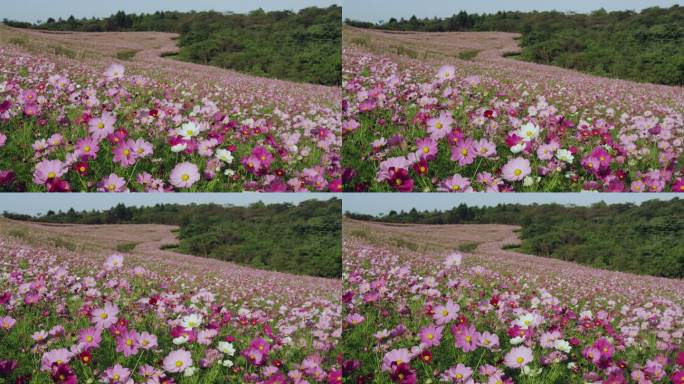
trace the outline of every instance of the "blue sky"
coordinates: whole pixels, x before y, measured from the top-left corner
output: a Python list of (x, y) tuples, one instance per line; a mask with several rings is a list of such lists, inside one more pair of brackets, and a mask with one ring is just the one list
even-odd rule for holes
[(310, 199), (327, 200), (333, 197), (341, 197), (341, 194), (319, 193), (269, 193), (265, 194), (246, 192), (242, 193), (170, 193), (166, 194), (152, 193), (131, 193), (113, 194), (91, 193), (54, 194), (40, 193), (8, 193), (0, 194), (0, 213), (5, 211), (33, 215), (40, 213), (45, 213), (49, 210), (58, 211), (65, 211), (73, 207), (76, 211), (90, 210), (94, 209), (99, 210), (107, 209), (120, 203), (132, 206), (145, 206), (166, 203), (188, 204), (193, 203), (209, 203), (228, 204), (243, 206), (259, 201), (266, 203), (277, 203), (286, 202), (297, 203)]
[(682, 2), (674, 1), (652, 0), (576, 0), (559, 2), (544, 0), (479, 0), (475, 1), (453, 0), (343, 0), (343, 18), (375, 22), (381, 20), (387, 21), (390, 17), (401, 18), (408, 18), (415, 14), (418, 17), (442, 17), (449, 16), (462, 10), (472, 13), (489, 13), (506, 10), (530, 11), (535, 10), (540, 11), (547, 10), (570, 11), (585, 13), (601, 8), (608, 10), (639, 10), (653, 6), (669, 7)]
[(647, 194), (617, 193), (585, 193), (477, 193), (453, 194), (431, 193), (345, 193), (343, 197), (343, 211), (376, 215), (382, 213), (386, 213), (392, 210), (399, 211), (403, 210), (408, 211), (415, 207), (418, 210), (449, 209), (462, 203), (472, 206), (488, 206), (503, 203), (513, 204), (552, 203), (580, 205), (590, 205), (602, 201), (609, 203), (624, 203), (628, 202), (637, 203), (654, 199), (669, 200), (679, 195), (671, 193)]
[(2, 0), (0, 7), (0, 19), (4, 18), (25, 21), (46, 20), (50, 17), (57, 18), (67, 18), (73, 14), (76, 18), (88, 17), (99, 17), (108, 16), (121, 10), (131, 13), (154, 12), (158, 10), (176, 10), (180, 11), (201, 10), (231, 11), (238, 13), (242, 13), (261, 8), (265, 10), (297, 10), (310, 6), (319, 6), (326, 7), (333, 4), (341, 4), (343, 0)]

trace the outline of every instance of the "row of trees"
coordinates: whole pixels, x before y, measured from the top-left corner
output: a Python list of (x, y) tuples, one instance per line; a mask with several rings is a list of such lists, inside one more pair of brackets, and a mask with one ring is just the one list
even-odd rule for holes
[(347, 24), (358, 27), (408, 31), (492, 31), (515, 32), (522, 34), (522, 48), (521, 59), (573, 69), (597, 75), (672, 85), (684, 85), (684, 7), (676, 5), (669, 8), (654, 7), (645, 9), (640, 12), (628, 11), (607, 12), (603, 9), (587, 14), (552, 12), (498, 12), (494, 14), (469, 14), (464, 11), (447, 18), (418, 19), (414, 16), (409, 19), (391, 19), (387, 22), (371, 23), (346, 20)]
[(105, 18), (77, 19), (72, 16), (67, 19), (52, 19), (34, 24), (5, 20), (5, 24), (16, 27), (63, 31), (103, 32), (108, 31), (154, 31), (180, 33), (178, 59), (232, 69), (261, 76), (328, 85), (341, 85), (341, 6), (331, 6), (327, 8), (309, 7), (296, 12), (288, 11), (266, 12), (260, 9), (246, 14), (223, 13), (211, 11), (205, 12), (157, 12), (150, 14), (128, 14), (122, 11)]
[(441, 224), (510, 224), (522, 226), (521, 239), (523, 252), (575, 262), (601, 268), (660, 276), (684, 278), (684, 201), (676, 198), (669, 201), (648, 201), (640, 205), (599, 203), (589, 207), (567, 206), (557, 204), (509, 205), (499, 205), (492, 207), (472, 207), (462, 204), (447, 211), (392, 211), (382, 217), (350, 213), (345, 214), (354, 219), (396, 223)]
[(35, 217), (4, 212), (5, 217), (21, 220), (28, 220), (55, 223), (102, 224), (167, 224), (180, 226), (178, 251), (185, 253), (239, 263), (257, 268), (324, 277), (341, 277), (341, 200), (334, 198), (327, 201), (309, 200), (296, 205), (288, 203), (266, 205), (260, 202), (244, 207), (210, 204), (172, 205), (156, 205), (152, 207), (130, 207), (120, 204), (108, 210), (100, 211), (79, 212), (72, 209), (66, 212), (51, 211), (44, 215)]

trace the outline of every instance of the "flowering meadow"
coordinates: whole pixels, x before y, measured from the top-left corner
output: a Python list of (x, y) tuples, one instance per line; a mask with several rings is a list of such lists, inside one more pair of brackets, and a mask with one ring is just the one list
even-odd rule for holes
[[(341, 383), (341, 370), (335, 352), (341, 332), (340, 281), (256, 270), (227, 263), (159, 250), (154, 243), (142, 244), (138, 251), (127, 255), (69, 251), (62, 247), (30, 245), (37, 240), (45, 244), (51, 238), (31, 226), (16, 226), (0, 235), (0, 383), (108, 383), (112, 384), (159, 383)], [(132, 231), (153, 232), (160, 226), (136, 226)], [(71, 240), (62, 238), (63, 245)]]
[[(516, 242), (512, 227), (500, 225), (386, 225), (346, 221), (345, 226), (343, 316), (343, 374), (349, 383), (566, 383), (684, 383), (684, 282), (594, 269), (556, 260), (504, 251), (501, 247)], [(474, 241), (478, 246), (471, 254), (456, 250), (465, 241)]]
[[(0, 30), (0, 191), (94, 191), (111, 192), (134, 191), (341, 191), (340, 146), (340, 88), (294, 83), (248, 76), (227, 70), (168, 59), (159, 56), (175, 49), (174, 34), (150, 33), (75, 33), (51, 34), (34, 31), (22, 32), (2, 26)], [(133, 52), (130, 61), (119, 60), (121, 52)]]
[[(516, 49), (513, 33), (491, 38), (496, 33), (388, 33), (346, 28), (343, 55), (343, 182), (347, 191), (442, 191), (455, 192), (478, 191), (582, 191), (639, 192), (684, 191), (682, 151), (684, 134), (684, 89), (595, 77), (559, 68), (510, 59), (502, 56)], [(474, 52), (475, 59), (465, 60), (457, 58), (464, 52)]]

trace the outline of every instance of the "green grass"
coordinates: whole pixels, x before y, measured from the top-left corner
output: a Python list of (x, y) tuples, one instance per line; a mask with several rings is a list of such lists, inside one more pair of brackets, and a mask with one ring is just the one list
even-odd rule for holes
[(137, 245), (137, 243), (133, 242), (127, 242), (129, 243), (125, 243), (117, 244), (116, 249), (119, 252), (128, 253), (132, 251)]
[(479, 243), (475, 242), (467, 242), (458, 246), (458, 250), (462, 252), (466, 252), (469, 253), (474, 251), (479, 245)]
[(468, 61), (472, 60), (476, 58), (480, 51), (478, 50), (466, 50), (458, 53), (458, 58), (462, 60), (466, 60)]
[(130, 49), (129, 50), (125, 50), (117, 52), (115, 56), (117, 59), (122, 60), (128, 61), (130, 60), (137, 54), (138, 50), (134, 50)]

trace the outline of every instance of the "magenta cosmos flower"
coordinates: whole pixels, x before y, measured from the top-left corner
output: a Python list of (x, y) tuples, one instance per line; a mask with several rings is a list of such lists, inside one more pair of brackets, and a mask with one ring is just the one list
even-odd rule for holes
[(531, 173), (531, 169), (529, 160), (520, 157), (510, 160), (503, 166), (501, 170), (503, 178), (509, 181), (518, 181), (523, 179)]
[(78, 139), (75, 150), (75, 155), (84, 160), (92, 158), (93, 159), (97, 157), (97, 153), (99, 150), (99, 141), (89, 136), (87, 137)]
[(2, 330), (7, 331), (11, 330), (14, 326), (16, 322), (16, 320), (9, 316), (5, 316), (1, 318), (0, 319), (0, 327)]
[(125, 330), (116, 339), (116, 352), (121, 352), (126, 357), (130, 357), (138, 352), (139, 344), (139, 337), (138, 333), (134, 330)]
[(460, 348), (465, 352), (470, 352), (476, 350), (479, 340), (479, 336), (474, 326), (461, 325), (457, 329), (455, 333), (455, 342), (456, 346)]
[(101, 341), (101, 330), (96, 328), (88, 328), (82, 329), (79, 333), (78, 340), (81, 346), (85, 349), (98, 348)]
[(136, 163), (136, 157), (133, 148), (129, 146), (127, 142), (123, 142), (113, 148), (113, 159), (114, 163), (118, 163), (125, 168)]
[(196, 182), (200, 179), (198, 168), (195, 164), (188, 162), (184, 162), (176, 165), (170, 174), (170, 183), (174, 186), (178, 188), (189, 188)]
[(449, 112), (442, 111), (439, 116), (440, 117), (428, 119), (428, 126), (427, 131), (430, 135), (433, 140), (438, 140), (443, 138), (447, 136), (451, 131), (451, 127), (453, 123), (453, 118)]
[(512, 348), (505, 356), (504, 363), (507, 367), (512, 368), (521, 368), (525, 366), (533, 360), (532, 349), (522, 346), (520, 347)]
[(108, 111), (102, 113), (101, 117), (96, 118), (92, 118), (89, 122), (89, 131), (92, 135), (92, 137), (98, 140), (103, 140), (110, 134), (114, 132), (114, 125), (116, 121), (116, 116)]
[(447, 80), (451, 80), (455, 78), (455, 74), (456, 70), (455, 66), (451, 65), (444, 65), (439, 69), (436, 77), (440, 80), (444, 81)]
[(34, 171), (33, 178), (34, 183), (41, 185), (45, 185), (49, 181), (62, 176), (67, 172), (68, 168), (62, 161), (58, 160), (44, 160), (37, 164)]
[(428, 161), (434, 159), (438, 151), (437, 145), (437, 141), (431, 138), (427, 137), (422, 139), (418, 139), (416, 143), (417, 145), (417, 149), (416, 154), (419, 158), (423, 158)]
[(471, 381), (468, 380), (471, 378), (473, 371), (472, 369), (460, 363), (457, 366), (450, 368), (443, 373), (443, 378), (450, 382), (455, 383), (460, 383), (473, 382)]
[(168, 372), (174, 373), (183, 372), (188, 368), (192, 366), (192, 360), (191, 353), (184, 349), (180, 349), (175, 351), (170, 352), (164, 359), (163, 364), (164, 369)]
[(105, 261), (104, 266), (107, 271), (109, 271), (120, 268), (123, 266), (123, 256), (119, 254), (111, 254)]

